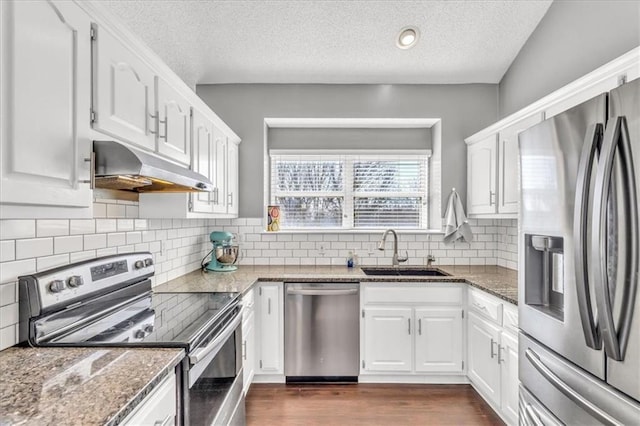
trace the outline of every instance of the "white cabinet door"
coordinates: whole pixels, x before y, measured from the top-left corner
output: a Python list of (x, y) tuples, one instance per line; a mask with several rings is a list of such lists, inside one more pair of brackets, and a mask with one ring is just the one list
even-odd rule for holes
[(257, 324), (259, 328), (258, 369), (261, 373), (268, 374), (283, 374), (283, 332), (284, 328), (282, 306), (282, 298), (283, 288), (282, 284), (260, 284), (258, 290), (258, 296), (259, 300), (258, 307), (259, 315)]
[(499, 184), (498, 199), (498, 213), (518, 213), (519, 199), (519, 158), (518, 137), (519, 133), (542, 121), (542, 115), (538, 113), (521, 120), (499, 132), (499, 167), (498, 180)]
[(123, 425), (128, 426), (155, 426), (159, 425), (166, 426), (171, 426), (176, 424), (177, 408), (177, 404), (176, 378), (175, 374), (171, 374), (166, 379), (153, 390), (151, 394), (144, 399), (132, 414), (131, 414), (123, 421)]
[[(0, 3), (2, 21), (1, 54), (1, 94), (2, 102), (0, 124), (0, 184), (1, 188), (0, 205), (31, 205), (68, 207), (81, 213), (86, 210), (86, 216), (91, 216), (92, 193), (87, 182), (90, 174), (89, 157), (92, 149), (89, 131), (91, 60), (90, 19), (75, 3), (62, 1), (45, 2), (4, 1)], [(19, 217), (29, 217), (29, 207), (24, 207)]]
[(496, 212), (496, 199), (497, 143), (496, 135), (494, 134), (482, 140), (467, 147), (467, 206), (469, 214), (492, 214)]
[(412, 338), (413, 329), (411, 308), (402, 308), (366, 307), (364, 321), (364, 351), (363, 358), (365, 371), (399, 371), (408, 372), (412, 371)]
[(483, 394), (483, 396), (495, 404), (499, 406), (501, 395), (500, 365), (497, 358), (500, 335), (500, 328), (470, 312), (468, 322), (468, 375), (470, 379)]
[(93, 108), (95, 114), (93, 126), (96, 130), (129, 142), (152, 151), (156, 150), (156, 143), (155, 136), (156, 130), (155, 103), (154, 99), (155, 75), (152, 69), (115, 37), (110, 31), (103, 27), (96, 27), (96, 39), (94, 43)]
[(501, 378), (501, 409), (503, 414), (507, 419), (509, 424), (515, 425), (518, 424), (518, 401), (519, 391), (518, 368), (518, 342), (517, 338), (506, 332), (501, 332), (500, 352)]
[(157, 151), (161, 154), (185, 165), (190, 165), (190, 152), (191, 141), (190, 134), (191, 127), (190, 120), (190, 104), (181, 94), (170, 86), (162, 79), (156, 77), (157, 87), (156, 95), (158, 116), (158, 133), (157, 138), (158, 142)]
[(237, 217), (239, 211), (238, 207), (239, 205), (239, 199), (238, 186), (239, 182), (238, 165), (239, 160), (238, 156), (239, 152), (239, 146), (232, 142), (228, 142), (227, 159), (227, 213)]
[[(211, 179), (213, 178), (214, 174), (215, 156), (213, 134), (213, 126), (211, 122), (198, 111), (193, 109), (193, 142), (192, 151), (193, 157), (192, 162), (193, 170)], [(213, 208), (214, 194), (211, 192), (199, 192), (190, 194), (191, 200), (191, 211), (201, 213), (213, 213)]]
[(463, 324), (461, 308), (422, 308), (414, 310), (417, 324), (415, 347), (415, 372), (453, 372), (458, 373), (462, 371), (463, 350)]
[(253, 379), (255, 364), (255, 335), (254, 320), (255, 314), (251, 313), (247, 319), (243, 323), (242, 327), (243, 339), (243, 346), (242, 350), (243, 358), (243, 390), (246, 396)]
[(213, 128), (214, 144), (214, 158), (215, 162), (214, 169), (214, 175), (212, 180), (214, 187), (214, 194), (213, 209), (214, 213), (227, 213), (227, 207), (227, 137), (220, 129), (214, 126)]

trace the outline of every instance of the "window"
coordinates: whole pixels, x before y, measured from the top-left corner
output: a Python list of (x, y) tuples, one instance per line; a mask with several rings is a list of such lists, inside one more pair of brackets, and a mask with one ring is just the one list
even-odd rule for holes
[(412, 229), (426, 228), (428, 223), (427, 185), (429, 151), (386, 151), (364, 152), (271, 150), (269, 154), (271, 167), (270, 202), (280, 206), (283, 218), (280, 224), (281, 229), (324, 229), (328, 228), (349, 229), (405, 228)]

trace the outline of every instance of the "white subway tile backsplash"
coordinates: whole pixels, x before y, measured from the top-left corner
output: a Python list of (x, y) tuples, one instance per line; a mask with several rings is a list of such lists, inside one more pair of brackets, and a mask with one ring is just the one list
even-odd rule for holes
[(92, 250), (99, 249), (107, 247), (107, 234), (91, 234), (87, 235), (84, 235), (84, 250)]
[(15, 325), (11, 325), (0, 329), (0, 350), (2, 350), (12, 346), (16, 344), (18, 339), (18, 326), (16, 323)]
[(70, 253), (70, 263), (73, 263), (89, 259), (92, 259), (96, 257), (96, 251), (94, 250), (89, 250), (85, 251), (72, 253)]
[(106, 207), (106, 216), (109, 218), (125, 218), (126, 216), (126, 207), (125, 205), (115, 204), (107, 204)]
[(101, 233), (116, 232), (117, 230), (117, 223), (116, 219), (96, 219), (96, 231), (97, 233)]
[(36, 263), (35, 259), (27, 259), (25, 260), (21, 260), (8, 262), (4, 262), (0, 264), (0, 284), (16, 281), (18, 276), (27, 274), (32, 273), (36, 270)]
[(99, 257), (113, 255), (118, 254), (117, 247), (108, 247), (110, 248), (105, 248), (96, 250), (96, 256)]
[(19, 219), (15, 220), (11, 220), (0, 220), (0, 239), (4, 240), (8, 240), (26, 238), (34, 238), (36, 235), (36, 220), (23, 220)]
[(83, 250), (83, 235), (79, 235), (75, 236), (55, 237), (54, 240), (54, 246), (55, 254), (68, 253)]
[(4, 241), (0, 241), (0, 262), (5, 262), (15, 260), (15, 240), (8, 240)]
[(69, 254), (61, 254), (52, 256), (42, 257), (35, 259), (37, 262), (37, 271), (39, 272), (60, 266), (70, 264), (70, 258)]
[(142, 233), (139, 231), (135, 231), (133, 232), (127, 232), (126, 235), (126, 244), (130, 245), (140, 243), (142, 242)]
[(69, 235), (69, 220), (44, 220), (38, 219), (36, 222), (36, 236), (40, 238), (41, 237), (45, 237), (62, 236)]
[(107, 216), (106, 209), (106, 205), (107, 204), (94, 202), (93, 205), (93, 217), (96, 218), (106, 218)]
[(54, 246), (53, 242), (53, 238), (37, 238), (33, 239), (26, 239), (16, 240), (16, 251), (15, 255), (16, 259), (22, 259), (39, 257), (52, 255)]
[(4, 328), (18, 323), (18, 303), (13, 303), (8, 305), (2, 306), (0, 308), (0, 328)]
[(96, 229), (96, 224), (94, 219), (72, 219), (70, 222), (70, 230), (69, 235), (80, 235), (91, 234), (95, 233)]
[(0, 306), (4, 306), (18, 302), (17, 293), (17, 282), (10, 282), (12, 283), (0, 284)]

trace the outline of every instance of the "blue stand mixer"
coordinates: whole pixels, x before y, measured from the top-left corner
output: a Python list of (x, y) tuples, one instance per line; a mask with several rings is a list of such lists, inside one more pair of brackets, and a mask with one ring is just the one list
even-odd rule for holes
[(238, 244), (232, 242), (233, 234), (225, 231), (215, 231), (210, 233), (210, 240), (213, 246), (211, 253), (211, 260), (206, 264), (205, 269), (209, 271), (225, 272), (234, 271), (238, 268), (235, 264), (238, 258), (239, 252), (239, 248)]

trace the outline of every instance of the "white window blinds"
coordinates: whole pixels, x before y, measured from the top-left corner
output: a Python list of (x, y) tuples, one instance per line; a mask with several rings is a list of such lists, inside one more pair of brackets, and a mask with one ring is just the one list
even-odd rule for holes
[(271, 178), (269, 198), (272, 204), (280, 205), (282, 217), (280, 225), (281, 229), (303, 229), (326, 228), (355, 229), (404, 228), (416, 229), (426, 227), (428, 222), (427, 189), (429, 150), (406, 151), (401, 154), (397, 151), (355, 152), (338, 152), (271, 150), (270, 155)]

